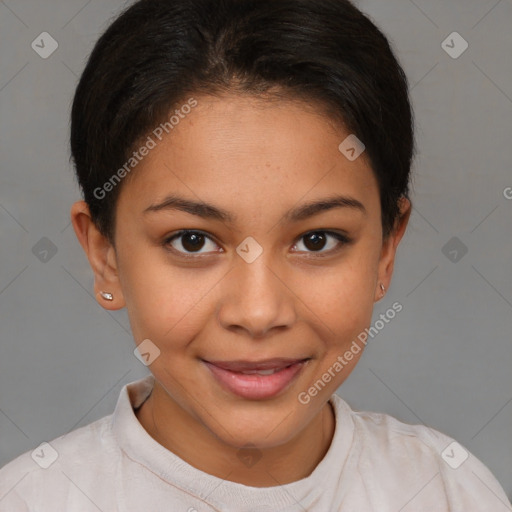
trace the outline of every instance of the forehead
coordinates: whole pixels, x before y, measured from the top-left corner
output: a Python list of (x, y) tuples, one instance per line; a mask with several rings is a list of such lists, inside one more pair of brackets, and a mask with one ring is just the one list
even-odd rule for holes
[(245, 96), (195, 96), (198, 105), (187, 114), (180, 116), (179, 121), (167, 134), (164, 130), (161, 140), (152, 133), (155, 145), (137, 166), (121, 195), (125, 202), (149, 205), (178, 190), (190, 198), (213, 202), (216, 198), (230, 196), (230, 203), (257, 208), (258, 200), (265, 198), (279, 202), (296, 203), (302, 197), (309, 200), (315, 195), (336, 191), (359, 197), (367, 202), (374, 201), (377, 191), (375, 178), (364, 153), (352, 163), (337, 148), (349, 134), (340, 124), (335, 124), (314, 105), (298, 101), (272, 101)]

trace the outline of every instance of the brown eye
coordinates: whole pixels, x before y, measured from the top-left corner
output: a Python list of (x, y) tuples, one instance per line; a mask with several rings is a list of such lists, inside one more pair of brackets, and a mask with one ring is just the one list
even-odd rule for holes
[[(327, 231), (314, 231), (301, 236), (299, 242), (304, 240), (303, 244), (306, 249), (306, 252), (317, 252), (321, 254), (332, 252), (351, 242), (347, 237), (339, 233)], [(329, 239), (335, 239), (335, 241), (329, 243)], [(328, 246), (328, 250), (322, 251), (326, 246)], [(296, 247), (301, 244), (297, 244), (293, 247)]]
[(218, 247), (212, 239), (203, 233), (196, 231), (181, 231), (166, 239), (163, 243), (166, 247), (170, 245), (173, 251), (186, 255), (191, 253), (202, 254), (206, 252), (218, 252), (217, 250), (198, 252), (208, 245), (208, 240), (213, 246), (213, 248)]
[(186, 250), (191, 252), (199, 250), (203, 247), (205, 241), (205, 237), (201, 234), (195, 233), (187, 233), (182, 236), (182, 245)]
[[(186, 257), (195, 257), (213, 253), (223, 252), (211, 237), (199, 231), (187, 230), (182, 230), (164, 240), (163, 245), (166, 250), (176, 253), (181, 256)], [(303, 243), (305, 250), (298, 251), (314, 254), (316, 253), (320, 256), (335, 252), (351, 242), (349, 238), (339, 233), (328, 231), (314, 231), (301, 236), (298, 243), (294, 245), (295, 250), (304, 239)], [(211, 250), (202, 251), (203, 247)], [(326, 246), (328, 250), (323, 250)], [(207, 247), (210, 242), (210, 248)]]
[(310, 250), (314, 251), (321, 250), (325, 246), (327, 237), (321, 232), (316, 232), (308, 234), (304, 238), (305, 242), (305, 246)]

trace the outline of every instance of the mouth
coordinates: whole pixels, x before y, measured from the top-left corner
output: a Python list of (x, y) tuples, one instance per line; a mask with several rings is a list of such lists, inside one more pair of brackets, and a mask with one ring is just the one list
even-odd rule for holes
[(211, 361), (201, 360), (222, 388), (238, 396), (248, 399), (265, 399), (274, 397), (288, 388), (301, 372), (311, 358), (300, 359), (282, 358), (276, 358), (260, 361)]

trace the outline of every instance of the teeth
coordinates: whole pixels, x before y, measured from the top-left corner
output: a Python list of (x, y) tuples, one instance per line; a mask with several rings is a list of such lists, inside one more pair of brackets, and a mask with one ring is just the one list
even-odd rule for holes
[(265, 376), (274, 374), (276, 372), (282, 370), (280, 369), (270, 369), (266, 370), (258, 370), (246, 371), (240, 372), (240, 373), (248, 375), (257, 374)]

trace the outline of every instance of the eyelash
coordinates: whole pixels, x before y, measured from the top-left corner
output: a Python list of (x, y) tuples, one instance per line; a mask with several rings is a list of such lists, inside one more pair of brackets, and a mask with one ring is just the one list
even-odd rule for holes
[[(294, 245), (307, 236), (312, 234), (321, 233), (331, 236), (338, 240), (340, 243), (337, 247), (328, 251), (322, 252), (309, 251), (308, 254), (313, 254), (315, 258), (321, 258), (336, 252), (353, 241), (346, 236), (336, 232), (325, 230), (314, 230), (305, 233), (299, 236), (294, 243)], [(170, 243), (176, 239), (188, 234), (198, 234), (202, 235), (215, 243), (216, 243), (214, 239), (206, 233), (198, 230), (182, 230), (165, 239), (162, 244), (165, 249), (166, 250), (186, 259), (197, 259), (205, 255), (200, 253), (193, 255), (193, 253), (185, 253), (168, 246)]]

